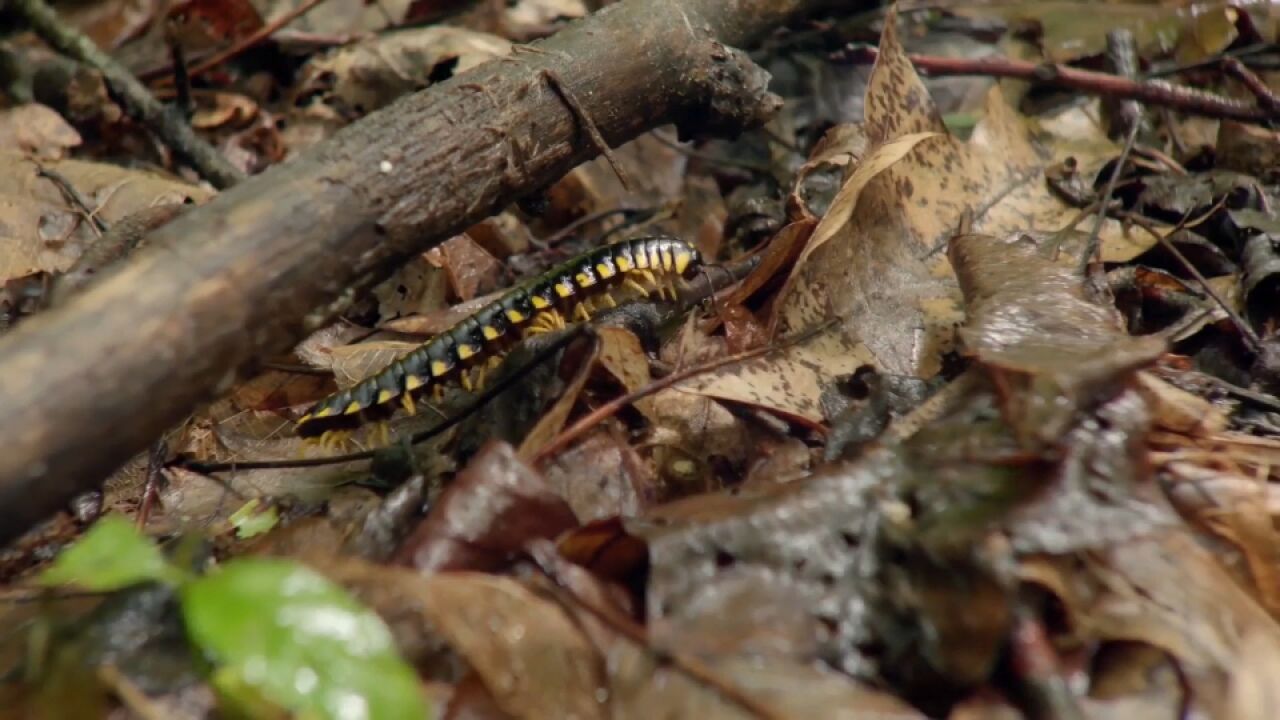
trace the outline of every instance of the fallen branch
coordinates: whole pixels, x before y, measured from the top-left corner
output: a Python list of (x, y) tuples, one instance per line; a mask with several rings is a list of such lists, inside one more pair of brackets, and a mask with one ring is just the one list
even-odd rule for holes
[[(1216, 118), (1226, 118), (1255, 123), (1280, 120), (1280, 112), (1268, 107), (1261, 107), (1215, 94), (1158, 80), (1138, 80), (1056, 64), (1041, 64), (1004, 58), (983, 58), (971, 59), (909, 54), (910, 61), (921, 71), (934, 76), (951, 75), (977, 75), (1020, 79), (1048, 84), (1089, 94), (1118, 99), (1132, 99), (1190, 114)], [(832, 58), (837, 61), (855, 64), (872, 64), (878, 55), (876, 47), (848, 47)]]
[(214, 148), (198, 136), (184, 119), (164, 106), (121, 64), (102, 51), (87, 37), (64, 23), (53, 9), (42, 0), (11, 0), (8, 6), (22, 16), (45, 42), (60, 52), (99, 71), (129, 114), (158, 135), (161, 140), (213, 185), (221, 189), (233, 185), (243, 178), (243, 174), (235, 168)]
[(522, 196), (538, 191), (598, 152), (576, 117), (542, 75), (552, 70), (580, 103), (607, 143), (615, 146), (659, 125), (674, 123), (684, 131), (733, 132), (762, 123), (779, 104), (766, 90), (766, 74), (728, 46), (751, 42), (803, 11), (816, 10), (828, 0), (623, 0), (537, 44), (538, 51), (497, 59), (378, 111), (338, 133), (313, 151), (247, 180), (147, 236), (147, 246), (63, 306), (38, 315), (0, 339), (0, 435), (7, 445), (0, 455), (0, 541), (11, 538), (104, 477), (217, 392), (225, 391), (252, 359), (285, 350), (333, 317), (350, 285), (384, 277), (398, 264), (477, 222)]

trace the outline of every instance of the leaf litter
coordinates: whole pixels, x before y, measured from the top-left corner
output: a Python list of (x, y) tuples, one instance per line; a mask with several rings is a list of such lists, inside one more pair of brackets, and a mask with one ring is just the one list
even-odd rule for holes
[[(880, 13), (879, 52), (869, 75), (843, 72), (785, 31), (770, 52), (822, 72), (763, 132), (690, 145), (663, 127), (614, 150), (631, 189), (600, 159), (412, 261), (345, 309), (342, 319), (240, 381), (111, 480), (99, 504), (174, 540), (156, 548), (111, 515), (56, 561), (44, 580), (118, 589), (87, 617), (41, 611), (60, 623), (42, 698), (89, 670), (104, 689), (78, 691), (86, 717), (116, 702), (137, 711), (137, 686), (162, 708), (202, 690), (201, 718), (218, 705), (263, 718), (287, 706), (338, 718), (330, 700), (377, 676), (394, 678), (397, 711), (426, 698), (443, 717), (1030, 717), (1176, 717), (1271, 718), (1280, 707), (1272, 677), (1280, 666), (1279, 402), (1276, 398), (1275, 172), (1280, 136), (1260, 126), (1162, 114), (1163, 147), (1134, 146), (1112, 198), (1098, 198), (1123, 150), (1096, 101), (1033, 113), (1041, 88), (1005, 80), (984, 93), (930, 96), (900, 38), (948, 32), (904, 11)], [(516, 348), (496, 376), (516, 378), (451, 430), (412, 446), (409, 437), (465, 410), (469, 394), (452, 391), (391, 422), (388, 446), (371, 426), (351, 439), (367, 455), (334, 464), (290, 466), (336, 454), (293, 438), (290, 422), (319, 397), (363, 380), (424, 339), (445, 331), (508, 285), (603, 241), (673, 231), (719, 262), (753, 253), (759, 261), (711, 289), (683, 313), (653, 302), (606, 314), (539, 362), (531, 348)], [(281, 64), (288, 33), (203, 81), (192, 123), (248, 171), (277, 163), (397, 96), (444, 80), (587, 11), (582, 3), (524, 1), (509, 8), (393, 3), (379, 10), (337, 1), (313, 18), (312, 34), (364, 25), (373, 36)], [(213, 193), (181, 179), (84, 160), (131, 142), (101, 137), (105, 112), (74, 112), (65, 104), (5, 106), (0, 132), (14, 146), (0, 173), (0, 256), (10, 317), (37, 312), (42, 286), (85, 255), (101, 230), (166, 202), (201, 202)], [(1214, 7), (1196, 15), (1122, 3), (1085, 13), (1057, 2), (952, 6), (947, 19), (972, 41), (998, 29), (1005, 54), (1088, 66), (1117, 26), (1135, 30), (1144, 61), (1190, 63), (1238, 50), (1274, 31), (1262, 9)], [(187, 4), (174, 19), (194, 51), (227, 47), (270, 17), (240, 3)], [(10, 593), (82, 530), (87, 519), (63, 518), (0, 554)], [(338, 627), (361, 628), (378, 667), (364, 666)], [(868, 35), (865, 16), (823, 27), (842, 43)], [(84, 209), (36, 171), (38, 157), (89, 201)], [(137, 40), (135, 68), (163, 61), (155, 36)], [(122, 617), (154, 631), (124, 652)], [(180, 586), (186, 617), (146, 580)], [(446, 24), (392, 29), (404, 17), (450, 17)], [(30, 643), (31, 611), (3, 608)], [(1222, 80), (1208, 64), (1179, 77), (1209, 84)], [(964, 140), (950, 129), (960, 115), (980, 118)], [(1081, 262), (1095, 231), (1100, 263)], [(368, 702), (391, 702), (366, 683)], [(1100, 200), (1113, 201), (1094, 232)]]

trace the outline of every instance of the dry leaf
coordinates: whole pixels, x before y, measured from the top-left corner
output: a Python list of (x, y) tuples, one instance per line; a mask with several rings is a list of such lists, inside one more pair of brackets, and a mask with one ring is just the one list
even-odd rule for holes
[(605, 686), (599, 654), (559, 604), (536, 595), (514, 579), (471, 573), (449, 573), (432, 576), (427, 582), (427, 614), (440, 632), (480, 676), (502, 710), (516, 717), (534, 720), (572, 717), (581, 719), (604, 718), (608, 706), (597, 701), (598, 693)]
[(582, 359), (574, 378), (567, 386), (551, 408), (546, 411), (520, 444), (518, 453), (521, 458), (526, 460), (535, 456), (541, 449), (555, 438), (564, 427), (587, 381), (590, 377), (601, 347), (600, 343), (593, 343), (591, 355)]
[[(597, 334), (601, 343), (599, 363), (624, 386), (626, 392), (633, 392), (647, 385), (651, 381), (649, 360), (638, 338), (627, 329), (616, 327), (606, 326), (598, 329)], [(655, 418), (652, 398), (642, 398), (633, 405), (651, 421)]]
[(391, 362), (417, 347), (420, 344), (400, 341), (372, 341), (337, 347), (331, 349), (328, 366), (334, 373), (334, 378), (340, 389), (348, 388), (377, 373), (388, 366)]
[(826, 213), (816, 227), (808, 243), (792, 271), (792, 278), (796, 275), (812, 253), (829, 240), (851, 219), (861, 191), (871, 179), (900, 160), (923, 140), (938, 136), (938, 132), (917, 132), (898, 137), (874, 148), (860, 159), (850, 176), (845, 180)]
[[(86, 245), (98, 238), (78, 210), (71, 207), (53, 182), (37, 175), (37, 163), (19, 154), (0, 151), (0, 242), (0, 281), (23, 276), (36, 271), (60, 272), (70, 267)], [(192, 201), (200, 203), (213, 195), (210, 191), (150, 172), (76, 160), (43, 163), (44, 168), (58, 172), (95, 206), (99, 216), (110, 225), (140, 210), (157, 205)]]
[[(1012, 110), (997, 88), (988, 95), (986, 114), (967, 143), (948, 134), (932, 102), (901, 47), (892, 13), (886, 21), (878, 58), (867, 88), (866, 131), (872, 143), (883, 143), (915, 133), (940, 133), (919, 143), (900, 160), (867, 181), (849, 221), (817, 249), (800, 272), (782, 310), (783, 327), (803, 328), (834, 314), (846, 320), (844, 331), (851, 343), (863, 341), (883, 371), (927, 377), (939, 370), (940, 355), (952, 346), (952, 328), (959, 318), (956, 285), (941, 250), (947, 237), (955, 231), (964, 213), (974, 213), (974, 231), (1002, 236), (1017, 231), (1055, 232), (1076, 220), (1080, 212), (1048, 192), (1044, 171), (1056, 159), (1051, 149), (1035, 145), (1025, 121)], [(1104, 239), (1120, 231), (1113, 221), (1104, 228)]]
[(850, 374), (860, 366), (874, 364), (874, 359), (864, 345), (852, 343), (837, 331), (826, 331), (780, 351), (732, 365), (715, 372), (697, 376), (675, 386), (681, 390), (755, 406), (815, 423), (821, 422), (825, 419), (819, 400), (823, 389), (836, 376)]
[(9, 148), (44, 159), (55, 159), (63, 157), (69, 149), (79, 146), (82, 141), (80, 134), (59, 114), (46, 106), (36, 103), (30, 103), (0, 111), (0, 147)]

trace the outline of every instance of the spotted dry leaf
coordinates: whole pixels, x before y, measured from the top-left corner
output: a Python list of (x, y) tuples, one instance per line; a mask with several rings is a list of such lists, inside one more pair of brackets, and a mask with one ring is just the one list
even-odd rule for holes
[[(803, 328), (835, 314), (845, 320), (844, 333), (866, 344), (882, 370), (927, 377), (937, 372), (941, 355), (952, 347), (955, 323), (962, 317), (954, 278), (942, 249), (966, 212), (974, 215), (974, 231), (1003, 236), (1016, 231), (1054, 232), (1076, 220), (1081, 212), (1049, 192), (1044, 173), (1057, 159), (1054, 150), (1033, 140), (1027, 124), (1008, 104), (997, 87), (987, 98), (986, 115), (967, 143), (948, 134), (938, 112), (902, 48), (891, 16), (886, 21), (879, 57), (870, 77), (866, 97), (866, 132), (874, 146), (917, 133), (933, 132), (940, 135), (921, 141), (909, 154), (868, 181), (848, 222), (812, 254), (782, 308), (782, 328)], [(1104, 230), (1104, 239), (1120, 230), (1111, 223)]]
[(682, 390), (768, 409), (812, 422), (821, 422), (824, 418), (819, 400), (823, 387), (833, 376), (849, 374), (861, 366), (874, 363), (874, 359), (865, 346), (838, 332), (823, 332), (795, 345), (765, 356), (727, 367), (717, 372), (697, 377), (676, 386)]

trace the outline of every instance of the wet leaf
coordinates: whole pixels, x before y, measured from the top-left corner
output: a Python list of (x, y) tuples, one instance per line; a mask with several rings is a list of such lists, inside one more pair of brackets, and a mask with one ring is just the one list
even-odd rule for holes
[(993, 372), (1028, 376), (1026, 397), (1011, 397), (1005, 406), (1006, 418), (1020, 433), (1032, 434), (1051, 442), (1073, 421), (1077, 409), (1115, 391), (1116, 380), (1130, 377), (1131, 370), (1151, 363), (1164, 352), (1165, 342), (1156, 337), (1131, 338), (1123, 334), (1116, 311), (1086, 300), (1078, 273), (1050, 261), (1022, 237), (1000, 239), (979, 235), (959, 235), (951, 241), (948, 253), (965, 297), (968, 319), (960, 334), (966, 352)]
[(52, 565), (40, 575), (40, 583), (47, 585), (73, 584), (86, 589), (99, 591), (114, 590), (146, 581), (177, 583), (182, 581), (183, 573), (167, 561), (154, 543), (140, 534), (131, 522), (120, 516), (109, 515), (102, 518), (72, 546), (61, 553)]
[(279, 560), (239, 559), (183, 588), (183, 610), (191, 638), (217, 661), (221, 671), (285, 708), (323, 718), (402, 718), (418, 720), (429, 716), (417, 676), (400, 660), (388, 629), (376, 615), (358, 604), (339, 588), (309, 569)]

